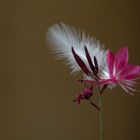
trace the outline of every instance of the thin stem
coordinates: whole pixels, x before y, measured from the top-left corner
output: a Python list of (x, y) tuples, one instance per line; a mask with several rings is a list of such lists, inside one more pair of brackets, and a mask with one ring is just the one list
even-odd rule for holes
[(100, 109), (96, 104), (92, 102), (90, 98), (89, 99), (90, 104), (96, 108), (96, 109), (100, 110)]
[(99, 104), (99, 108), (100, 108), (99, 112), (99, 116), (100, 130), (100, 140), (103, 140), (103, 119), (102, 106), (102, 96), (101, 96), (99, 87), (97, 87), (98, 96)]

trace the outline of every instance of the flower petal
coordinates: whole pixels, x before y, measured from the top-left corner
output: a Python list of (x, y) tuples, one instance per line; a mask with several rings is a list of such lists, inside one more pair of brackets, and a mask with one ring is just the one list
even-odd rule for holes
[(134, 79), (138, 77), (140, 73), (140, 66), (129, 64), (127, 64), (124, 68), (122, 72), (121, 73), (121, 78), (128, 79)]
[(113, 78), (113, 74), (114, 64), (115, 57), (113, 53), (109, 50), (108, 50), (106, 55), (106, 59), (109, 72), (110, 78)]
[(126, 47), (119, 49), (115, 57), (115, 65), (116, 71), (117, 73), (121, 71), (123, 69), (121, 68), (125, 68), (124, 67), (128, 62), (128, 48)]

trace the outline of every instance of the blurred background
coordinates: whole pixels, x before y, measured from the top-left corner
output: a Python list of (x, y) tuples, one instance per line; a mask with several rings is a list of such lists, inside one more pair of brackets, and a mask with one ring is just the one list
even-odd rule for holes
[[(70, 76), (70, 69), (66, 66), (65, 66), (63, 61), (57, 61), (51, 53), (49, 49), (49, 46), (46, 41), (46, 31), (52, 24), (61, 21), (74, 26), (77, 28), (83, 29), (88, 33), (92, 34), (95, 38), (100, 40), (104, 44), (106, 48), (110, 48), (114, 52), (124, 44), (128, 45), (130, 57), (129, 62), (131, 63), (140, 64), (140, 48), (139, 44), (140, 38), (140, 10), (138, 0), (86, 0), (18, 0), (7, 1), (1, 0), (0, 7), (0, 82), (0, 140), (86, 140), (99, 140), (99, 121), (98, 111), (90, 106), (87, 102), (82, 102), (79, 108), (75, 103), (71, 102), (75, 97), (82, 87), (77, 81), (80, 76)], [(140, 139), (140, 120), (140, 94), (136, 92), (135, 96), (128, 96), (121, 88), (117, 87), (111, 91), (109, 89), (103, 96), (104, 122), (104, 140), (129, 140)], [(97, 103), (96, 95), (94, 99)]]

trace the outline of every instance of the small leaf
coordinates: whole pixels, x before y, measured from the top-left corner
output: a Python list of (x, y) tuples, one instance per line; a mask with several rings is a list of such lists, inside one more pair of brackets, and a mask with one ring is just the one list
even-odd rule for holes
[(96, 71), (96, 75), (98, 72), (98, 62), (95, 56), (94, 57), (94, 63)]
[(70, 49), (72, 49), (72, 53), (77, 63), (80, 67), (84, 73), (88, 75), (92, 73), (88, 70), (88, 69), (86, 65), (82, 59), (78, 56), (73, 47)]
[(90, 67), (94, 74), (95, 69), (94, 64), (93, 66), (92, 60), (89, 53), (87, 48), (86, 47), (85, 45), (85, 51), (86, 57), (88, 61)]

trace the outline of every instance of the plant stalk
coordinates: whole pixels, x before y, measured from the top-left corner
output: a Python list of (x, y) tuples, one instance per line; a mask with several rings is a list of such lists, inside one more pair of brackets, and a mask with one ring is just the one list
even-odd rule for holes
[(101, 96), (99, 87), (97, 88), (98, 96), (99, 108), (100, 108), (99, 113), (99, 121), (100, 131), (100, 135), (99, 133), (100, 137), (100, 140), (103, 140), (103, 118), (102, 105), (102, 96)]

